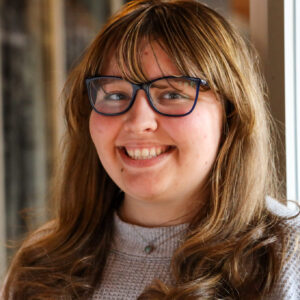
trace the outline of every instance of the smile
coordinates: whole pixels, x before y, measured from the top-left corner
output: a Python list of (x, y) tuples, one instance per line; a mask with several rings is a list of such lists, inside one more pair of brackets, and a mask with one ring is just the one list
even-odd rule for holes
[(136, 148), (122, 147), (122, 149), (126, 154), (126, 155), (132, 159), (137, 160), (145, 160), (155, 158), (169, 151), (175, 147), (169, 146), (158, 146), (160, 147), (155, 146), (157, 147), (153, 147), (145, 148), (147, 147), (141, 148)]

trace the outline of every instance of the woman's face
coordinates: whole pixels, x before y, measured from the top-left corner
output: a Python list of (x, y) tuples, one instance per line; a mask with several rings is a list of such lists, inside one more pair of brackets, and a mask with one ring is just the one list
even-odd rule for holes
[[(90, 133), (100, 159), (103, 166), (112, 179), (125, 193), (125, 200), (141, 201), (145, 203), (180, 203), (189, 208), (189, 201), (202, 200), (204, 194), (202, 190), (216, 157), (221, 136), (222, 128), (222, 105), (211, 91), (200, 92), (198, 98), (197, 105), (192, 113), (183, 117), (171, 117), (160, 115), (152, 109), (143, 90), (139, 90), (134, 104), (129, 111), (122, 115), (116, 116), (103, 116), (92, 111), (90, 118)], [(148, 80), (171, 75), (181, 75), (171, 59), (156, 42), (152, 46), (147, 45), (143, 48), (141, 60), (144, 72)], [(104, 68), (102, 75), (122, 76), (115, 60), (111, 59)], [(125, 153), (124, 148), (132, 155), (137, 157), (133, 158)], [(149, 158), (148, 153), (155, 153), (156, 157)]]

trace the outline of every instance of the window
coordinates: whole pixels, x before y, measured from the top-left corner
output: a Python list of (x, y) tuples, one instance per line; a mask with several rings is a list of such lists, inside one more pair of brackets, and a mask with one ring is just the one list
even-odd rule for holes
[(285, 53), (285, 57), (284, 61), (285, 65), (285, 100), (286, 150), (286, 164), (287, 198), (291, 200), (300, 200), (299, 190), (300, 188), (300, 135), (300, 103), (299, 105), (300, 97), (300, 18), (300, 3), (296, 0), (284, 0), (284, 33), (285, 37), (284, 41)]

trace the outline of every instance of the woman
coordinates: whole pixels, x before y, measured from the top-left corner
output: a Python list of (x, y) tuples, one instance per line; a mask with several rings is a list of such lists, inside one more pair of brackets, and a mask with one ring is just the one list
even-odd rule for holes
[(211, 9), (193, 0), (155, 1), (132, 1), (108, 22), (89, 48), (80, 63), (71, 74), (65, 88), (67, 129), (65, 155), (62, 171), (58, 172), (55, 199), (57, 206), (53, 220), (29, 237), (12, 262), (6, 283), (4, 299), (300, 299), (298, 253), (295, 249), (299, 227), (299, 218), (285, 216), (288, 212), (285, 206), (266, 196), (281, 199), (276, 178), (270, 115), (266, 107), (264, 82), (259, 72), (255, 53), (223, 18)]

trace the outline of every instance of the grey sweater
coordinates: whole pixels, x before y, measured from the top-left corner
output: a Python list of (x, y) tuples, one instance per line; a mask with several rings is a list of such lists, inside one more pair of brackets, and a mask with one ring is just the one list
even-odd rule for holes
[[(181, 242), (186, 232), (187, 224), (166, 227), (152, 228), (147, 228), (130, 224), (123, 222), (115, 213), (115, 229), (116, 231), (112, 247), (105, 267), (103, 281), (99, 289), (97, 289), (93, 296), (92, 300), (116, 300), (135, 299), (139, 296), (146, 286), (150, 284), (154, 278), (160, 279), (167, 284), (172, 284), (173, 280), (170, 270), (170, 263), (173, 253)], [(291, 236), (290, 242), (288, 245), (288, 255), (287, 260), (282, 270), (280, 278), (270, 296), (264, 298), (267, 300), (300, 300), (300, 260), (299, 256), (300, 250), (295, 248), (299, 244), (300, 222), (300, 217), (286, 221), (287, 229)], [(268, 208), (279, 215), (286, 216), (296, 214), (269, 197), (267, 200)], [(146, 253), (148, 249), (144, 249), (148, 245), (152, 245), (154, 250), (150, 253)]]
[[(170, 261), (175, 250), (181, 242), (185, 234), (188, 224), (183, 224), (169, 227), (149, 228), (136, 226), (123, 222), (116, 213), (114, 217), (116, 231), (113, 242), (113, 246), (109, 254), (104, 273), (104, 279), (100, 287), (93, 295), (92, 300), (123, 300), (136, 299), (141, 293), (145, 287), (151, 283), (154, 278), (160, 279), (167, 284), (173, 284), (170, 269)], [(300, 300), (300, 251), (299, 246), (300, 224), (300, 216), (286, 221), (286, 225), (287, 231), (290, 236), (290, 241), (287, 247), (287, 258), (282, 270), (280, 277), (273, 291), (269, 296), (264, 298), (264, 300)], [(296, 214), (272, 199), (268, 198), (267, 202), (269, 209), (279, 215), (286, 216), (290, 216)], [(147, 254), (144, 249), (148, 244), (152, 244), (154, 248), (152, 252)], [(2, 298), (0, 290), (0, 300)]]

